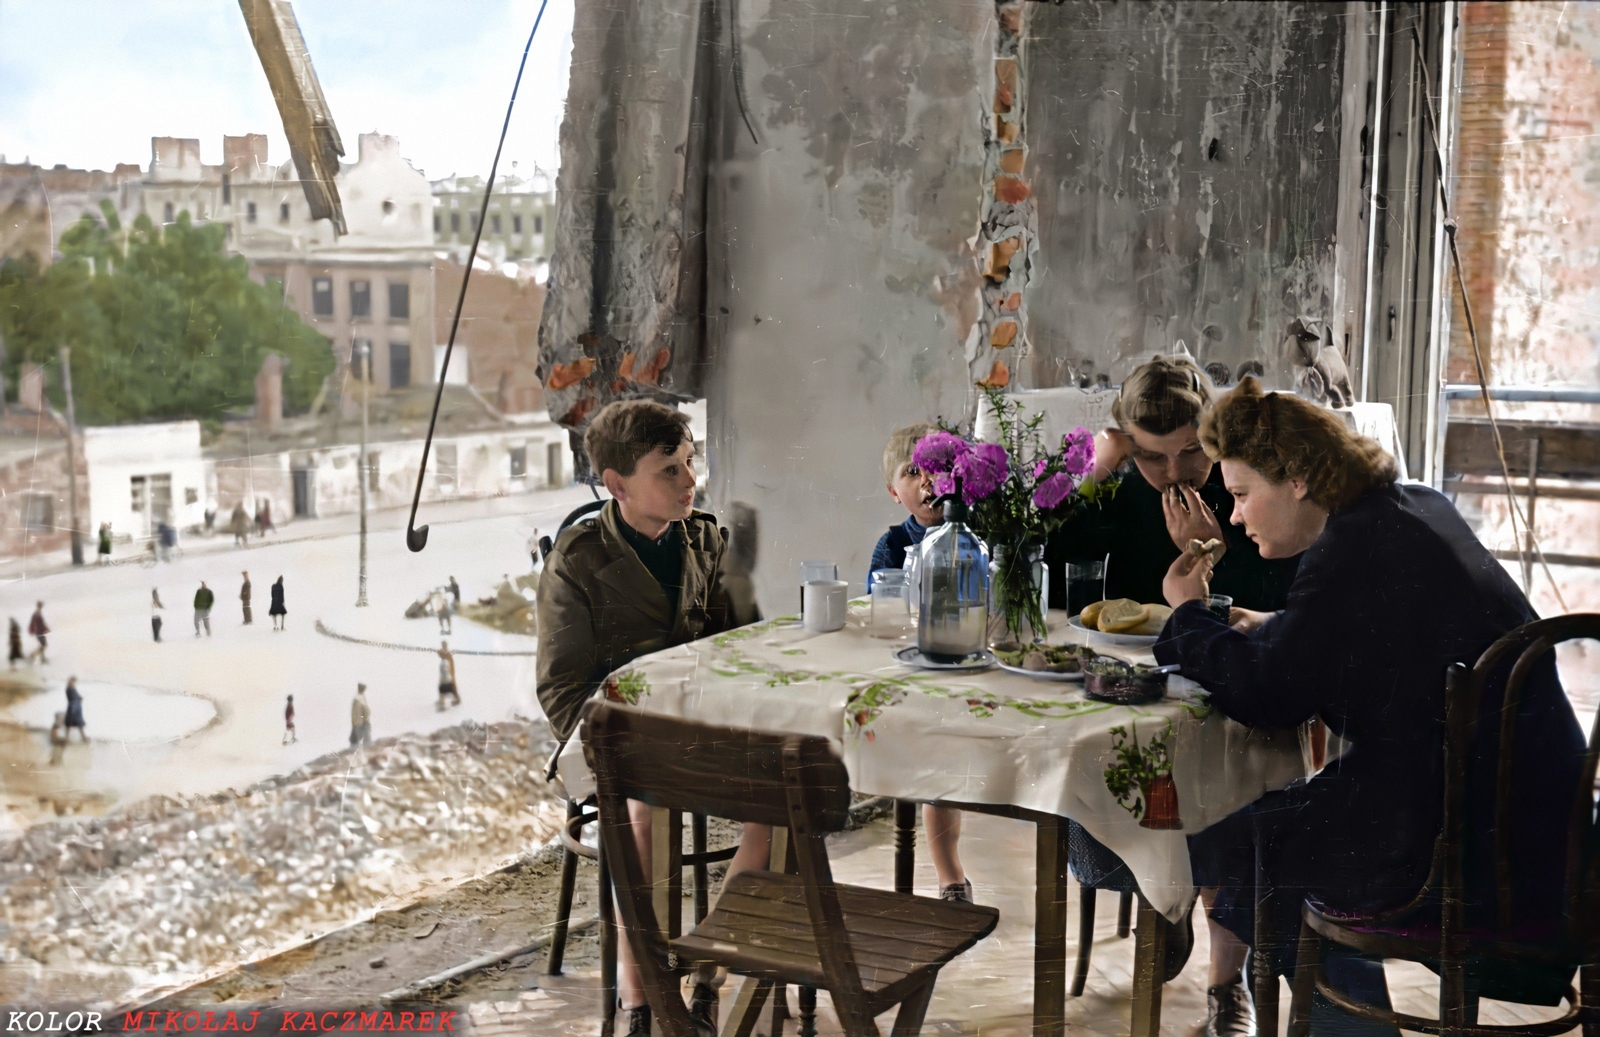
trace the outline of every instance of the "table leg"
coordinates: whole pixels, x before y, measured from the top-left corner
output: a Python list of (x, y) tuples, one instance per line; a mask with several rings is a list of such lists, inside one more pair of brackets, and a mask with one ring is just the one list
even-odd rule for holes
[(910, 895), (914, 888), (915, 831), (917, 803), (905, 800), (897, 800), (895, 804), (895, 851), (894, 874), (895, 892)]
[(1064, 1031), (1064, 1010), (1066, 987), (1066, 949), (1068, 870), (1067, 822), (1064, 818), (1050, 817), (1037, 821), (1036, 843), (1035, 949), (1034, 958), (1034, 1037), (1059, 1037)]
[(1131, 1037), (1158, 1037), (1160, 1029), (1163, 977), (1166, 955), (1167, 923), (1141, 894), (1138, 898), (1138, 916), (1135, 934), (1135, 967), (1134, 974)]
[(1275, 1037), (1279, 1031), (1279, 982), (1272, 963), (1281, 935), (1277, 933), (1274, 894), (1265, 874), (1261, 836), (1258, 831), (1255, 841), (1255, 892), (1254, 950), (1251, 955), (1252, 969), (1252, 990), (1257, 1016), (1257, 1034)]

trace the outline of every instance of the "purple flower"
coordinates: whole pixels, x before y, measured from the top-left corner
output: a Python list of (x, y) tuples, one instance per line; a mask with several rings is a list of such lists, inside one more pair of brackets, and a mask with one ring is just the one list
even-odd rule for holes
[(1036, 481), (1045, 473), (1049, 465), (1049, 458), (1041, 458), (1036, 463), (1033, 469), (1033, 476)]
[(995, 493), (1007, 475), (1008, 454), (1004, 447), (997, 444), (982, 443), (971, 448), (967, 453), (957, 459), (951, 474), (962, 478), (962, 496), (966, 503), (972, 504)]
[(1084, 428), (1080, 426), (1063, 438), (1064, 449), (1063, 466), (1068, 473), (1076, 477), (1082, 477), (1091, 471), (1094, 465), (1095, 451), (1092, 435)]
[(914, 463), (922, 470), (931, 473), (950, 473), (962, 457), (971, 451), (971, 445), (956, 435), (940, 430), (924, 436), (916, 445), (913, 456)]
[(1033, 495), (1033, 502), (1037, 508), (1048, 511), (1058, 507), (1076, 488), (1072, 477), (1065, 473), (1056, 473), (1038, 484)]
[(933, 488), (935, 495), (943, 497), (954, 492), (954, 477), (947, 473), (936, 477), (933, 482)]

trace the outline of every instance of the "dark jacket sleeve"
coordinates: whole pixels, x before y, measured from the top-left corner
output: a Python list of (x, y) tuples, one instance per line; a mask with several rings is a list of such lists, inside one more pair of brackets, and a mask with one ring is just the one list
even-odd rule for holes
[(1345, 679), (1344, 667), (1351, 654), (1342, 631), (1347, 612), (1333, 559), (1315, 547), (1303, 557), (1286, 606), (1250, 635), (1235, 631), (1210, 614), (1202, 603), (1193, 600), (1174, 611), (1153, 651), (1161, 664), (1180, 663), (1182, 673), (1206, 686), (1212, 702), (1224, 715), (1249, 726), (1280, 728), (1293, 727), (1319, 713)]
[(557, 737), (565, 740), (577, 725), (583, 707), (597, 686), (599, 659), (597, 640), (592, 621), (592, 607), (587, 595), (569, 571), (566, 554), (556, 554), (542, 571), (536, 597), (536, 610), (539, 635), (537, 661), (537, 697)]
[(869, 593), (872, 585), (874, 573), (883, 569), (900, 568), (891, 562), (891, 541), (894, 535), (894, 529), (892, 528), (880, 537), (873, 550), (870, 563), (868, 568), (867, 585)]

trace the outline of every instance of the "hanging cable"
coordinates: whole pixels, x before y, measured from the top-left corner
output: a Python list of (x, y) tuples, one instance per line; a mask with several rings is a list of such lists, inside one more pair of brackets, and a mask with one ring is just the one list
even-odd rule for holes
[(1431, 79), (1419, 30), (1413, 22), (1411, 31), (1417, 63), (1423, 76), (1425, 110), (1431, 139), (1444, 229), (1447, 237), (1455, 280), (1461, 299), (1482, 400), (1488, 417), (1510, 511), (1513, 537), (1520, 561), (1526, 570), (1527, 562), (1523, 539), (1518, 532), (1518, 521), (1527, 532), (1527, 540), (1551, 585), (1561, 610), (1567, 612), (1567, 604), (1545, 558), (1538, 536), (1522, 511), (1512, 485), (1503, 439), (1489, 390), (1489, 378), (1465, 281), (1457, 243), (1457, 224), (1451, 214), (1436, 115), (1433, 106)]
[(406, 531), (406, 545), (411, 552), (420, 552), (426, 546), (429, 526), (415, 527), (432, 439), (435, 433), (448, 367), (461, 317), (464, 301), (485, 224), (498, 166), (511, 117), (531, 46), (549, 0), (542, 0), (535, 22), (525, 45), (491, 168), (451, 324), (446, 349), (438, 376), (436, 393), (419, 469), (418, 478)]

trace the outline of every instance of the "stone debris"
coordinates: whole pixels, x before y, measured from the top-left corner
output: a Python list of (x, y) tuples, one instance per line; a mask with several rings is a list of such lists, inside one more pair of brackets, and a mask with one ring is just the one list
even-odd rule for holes
[(379, 908), (401, 907), (429, 888), (489, 871), (539, 847), (555, 834), (565, 813), (560, 797), (543, 782), (542, 762), (552, 747), (545, 724), (521, 721), (484, 725), (473, 721), (425, 735), (411, 734), (378, 742), (364, 752), (337, 752), (245, 790), (184, 798), (154, 796), (104, 818), (41, 823), (0, 844), (0, 1001), (18, 1002), (61, 993), (77, 1000), (124, 998), (137, 991), (180, 984), (349, 924)]

